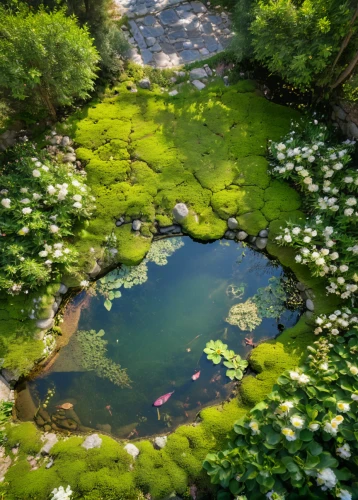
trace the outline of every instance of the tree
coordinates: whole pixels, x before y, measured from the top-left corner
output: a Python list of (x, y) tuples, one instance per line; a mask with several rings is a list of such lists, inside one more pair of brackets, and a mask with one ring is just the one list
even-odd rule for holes
[(9, 94), (13, 98), (31, 106), (33, 111), (35, 107), (47, 110), (54, 119), (56, 118), (56, 107), (63, 105), (71, 105), (76, 98), (87, 98), (89, 90), (93, 90), (99, 56), (94, 46), (87, 27), (78, 27), (75, 17), (66, 17), (63, 11), (46, 12), (42, 9), (35, 13), (21, 9), (15, 14), (0, 8), (0, 90)]
[[(264, 64), (272, 72), (279, 74), (286, 80), (301, 89), (311, 88), (317, 86), (325, 87), (329, 86), (333, 88), (343, 82), (353, 70), (357, 62), (358, 37), (357, 33), (358, 15), (357, 2), (353, 0), (252, 0), (251, 19), (246, 10), (242, 18), (250, 21), (249, 27), (241, 22), (241, 29), (239, 21), (235, 23), (240, 39), (240, 30), (248, 31), (251, 35), (251, 47), (245, 51), (250, 57), (250, 49), (253, 49), (254, 58)], [(238, 6), (248, 4), (249, 0), (239, 0)], [(237, 10), (235, 18), (239, 20), (240, 14)]]

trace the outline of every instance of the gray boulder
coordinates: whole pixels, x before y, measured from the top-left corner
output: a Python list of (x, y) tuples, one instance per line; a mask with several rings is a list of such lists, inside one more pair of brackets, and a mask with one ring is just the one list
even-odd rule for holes
[(101, 271), (101, 268), (97, 261), (95, 262), (92, 269), (91, 269), (89, 273), (88, 273), (91, 278), (95, 278)]
[(133, 231), (139, 231), (141, 227), (142, 223), (141, 221), (137, 219), (132, 222), (132, 227)]
[(88, 436), (82, 444), (82, 448), (83, 447), (87, 450), (95, 448), (100, 448), (102, 444), (102, 440), (99, 436), (98, 434), (93, 434), (89, 436)]
[(62, 294), (66, 294), (68, 290), (68, 288), (65, 284), (61, 283), (59, 290), (59, 293)]
[(9, 382), (5, 380), (5, 378), (0, 375), (0, 401), (7, 401), (11, 400), (11, 390)]
[(239, 231), (237, 234), (237, 238), (239, 241), (243, 241), (244, 240), (248, 237), (248, 233), (247, 233), (244, 231)]
[(36, 326), (41, 329), (48, 329), (52, 327), (54, 323), (53, 316), (50, 317), (46, 319), (44, 319), (39, 320), (36, 322)]
[(267, 245), (268, 239), (266, 238), (257, 237), (255, 243), (257, 248), (261, 250), (265, 249)]
[(71, 144), (71, 140), (68, 136), (64, 136), (61, 141), (61, 143), (62, 147), (66, 147), (70, 145)]
[(176, 204), (172, 212), (174, 217), (176, 221), (180, 223), (181, 222), (188, 216), (189, 212), (188, 208), (187, 207), (184, 203), (180, 203)]
[(299, 282), (297, 282), (296, 287), (300, 292), (301, 292), (305, 291), (306, 287), (303, 283)]
[(72, 163), (76, 161), (76, 155), (73, 153), (66, 153), (63, 157), (63, 162), (66, 163)]
[(151, 87), (151, 83), (149, 79), (147, 78), (143, 78), (143, 79), (139, 81), (139, 87), (141, 87), (143, 89), (148, 89), (148, 91)]
[(224, 236), (226, 239), (233, 240), (235, 239), (236, 233), (233, 231), (230, 230), (226, 231)]
[(311, 299), (307, 299), (306, 302), (306, 308), (310, 311), (314, 311), (314, 304), (312, 300)]
[(227, 222), (228, 227), (232, 230), (236, 230), (238, 227), (238, 222), (235, 217), (230, 217)]
[(121, 217), (116, 221), (116, 226), (119, 227), (122, 225), (123, 225), (124, 221), (124, 219), (125, 218)]
[(41, 454), (46, 455), (48, 455), (51, 449), (58, 441), (56, 434), (52, 433), (50, 433), (45, 435), (45, 443), (41, 449)]
[(262, 229), (259, 233), (259, 236), (262, 238), (267, 238), (268, 236), (268, 232), (265, 228), (263, 231)]
[(205, 88), (205, 84), (198, 80), (193, 80), (192, 83), (198, 90), (201, 90)]
[(190, 71), (190, 80), (199, 80), (208, 76), (207, 73), (204, 68), (196, 68)]
[(134, 459), (139, 455), (140, 451), (134, 444), (130, 443), (129, 443), (123, 448), (128, 452), (126, 453), (130, 454), (133, 458)]
[(157, 436), (154, 440), (154, 445), (157, 449), (161, 449), (165, 447), (167, 443), (167, 436)]

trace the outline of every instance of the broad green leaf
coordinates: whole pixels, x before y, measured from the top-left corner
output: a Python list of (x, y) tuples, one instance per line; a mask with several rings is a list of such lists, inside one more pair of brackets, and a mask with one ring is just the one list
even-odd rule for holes
[(110, 311), (112, 307), (112, 302), (110, 300), (106, 299), (105, 303), (104, 301), (104, 307), (108, 310), (106, 311)]

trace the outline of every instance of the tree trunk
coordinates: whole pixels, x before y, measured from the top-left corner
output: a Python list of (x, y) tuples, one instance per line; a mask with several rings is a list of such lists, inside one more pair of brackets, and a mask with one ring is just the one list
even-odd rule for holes
[(90, 10), (90, 0), (84, 0), (86, 14), (88, 15)]
[(42, 100), (43, 101), (51, 116), (56, 122), (57, 119), (57, 115), (56, 110), (52, 103), (50, 98), (45, 88), (40, 85), (39, 87)]
[(340, 74), (335, 83), (334, 82), (330, 87), (332, 91), (334, 89), (344, 82), (350, 75), (354, 69), (358, 62), (358, 50), (355, 55), (344, 71)]
[(350, 40), (353, 34), (353, 27), (356, 20), (358, 16), (358, 4), (357, 7), (352, 18), (350, 22), (349, 29), (349, 30), (340, 47), (340, 49), (338, 53), (331, 69), (331, 74), (333, 73), (334, 69), (338, 62), (342, 54), (349, 43)]

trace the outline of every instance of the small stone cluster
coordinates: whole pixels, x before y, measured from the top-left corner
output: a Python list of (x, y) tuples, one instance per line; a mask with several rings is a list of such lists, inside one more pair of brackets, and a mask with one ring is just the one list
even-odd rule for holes
[(232, 37), (230, 20), (226, 12), (210, 13), (202, 2), (196, 1), (191, 2), (184, 2), (173, 8), (167, 8), (163, 10), (157, 5), (151, 10), (139, 8), (132, 14), (143, 15), (148, 12), (153, 13), (144, 17), (138, 17), (129, 21), (130, 35), (123, 31), (132, 47), (127, 56), (135, 62), (142, 65), (149, 65), (159, 68), (175, 67), (206, 58), (222, 51), (229, 45)]
[(72, 146), (73, 142), (69, 136), (58, 134), (54, 129), (49, 136), (44, 137), (49, 144), (46, 147), (47, 152), (51, 155), (57, 157), (61, 157), (63, 163), (73, 163), (79, 170), (82, 167), (81, 162), (77, 160), (75, 150)]
[(268, 242), (268, 229), (263, 229), (259, 232), (257, 236), (250, 236), (244, 231), (239, 229), (239, 224), (235, 217), (230, 217), (227, 222), (228, 226), (228, 230), (226, 231), (224, 236), (226, 239), (233, 240), (243, 241), (247, 239), (250, 244), (254, 246), (258, 249), (261, 250), (265, 249)]
[(358, 139), (358, 107), (351, 103), (342, 101), (336, 104), (332, 104), (332, 120), (338, 124), (342, 131), (344, 135), (348, 136), (349, 138)]

